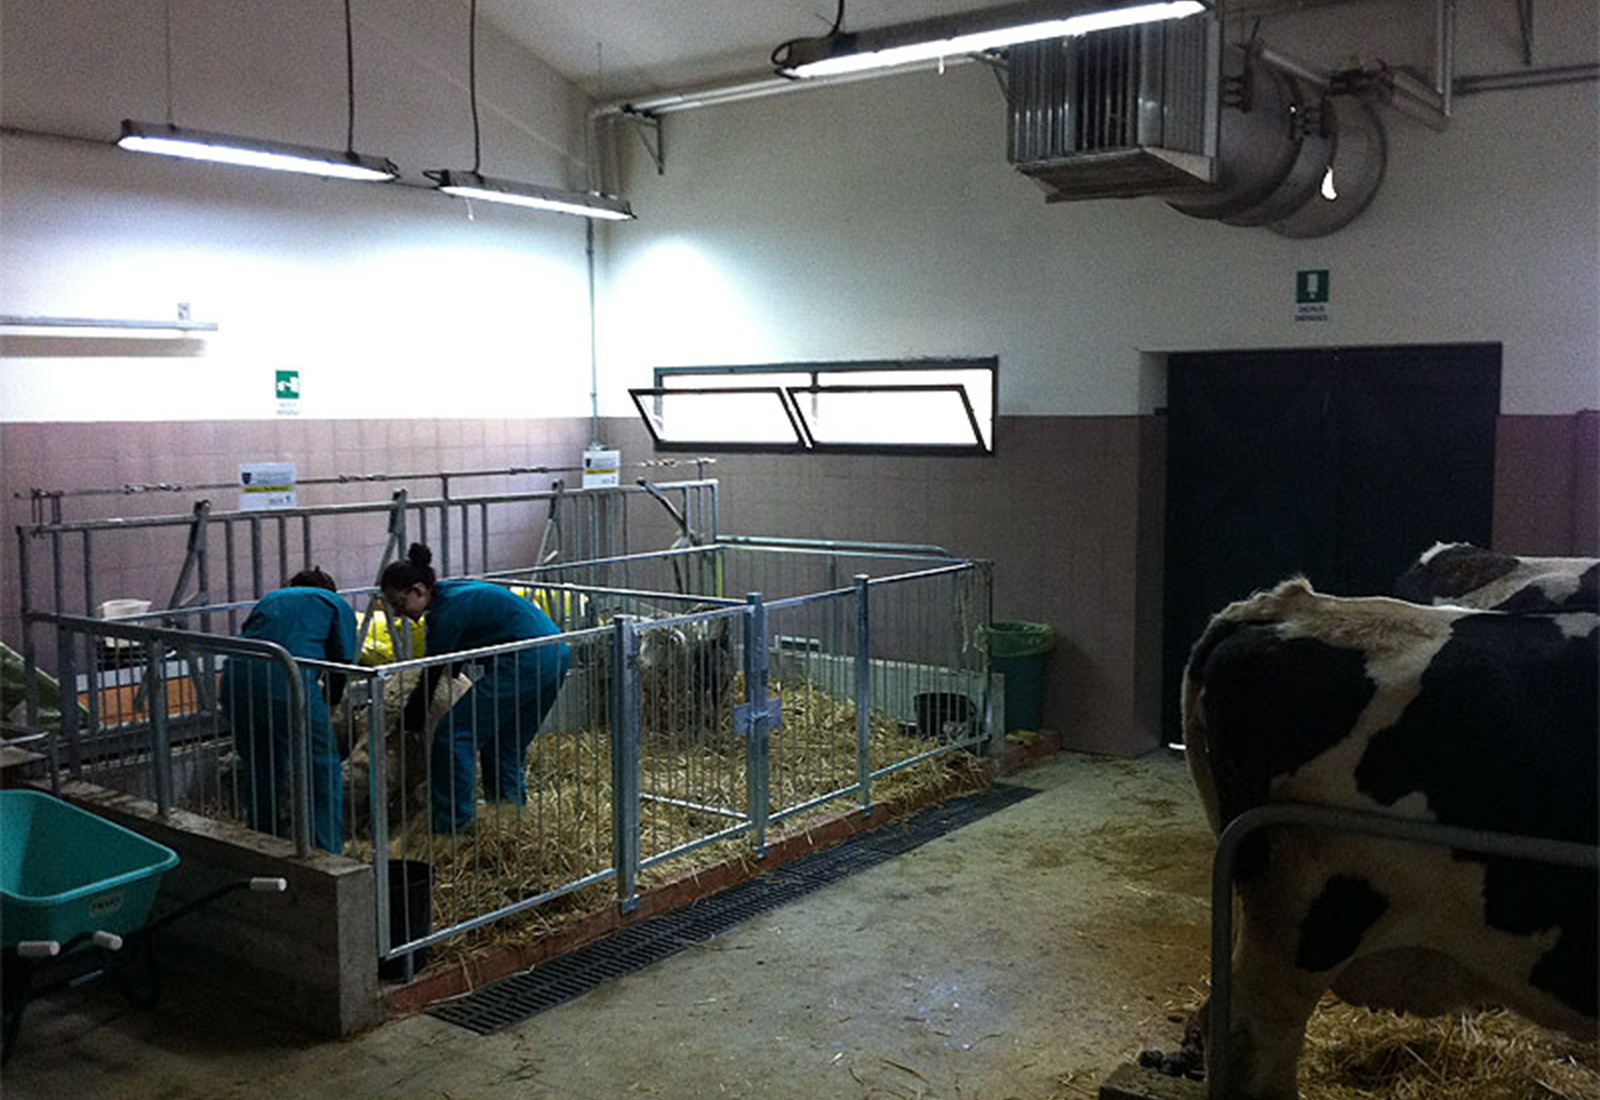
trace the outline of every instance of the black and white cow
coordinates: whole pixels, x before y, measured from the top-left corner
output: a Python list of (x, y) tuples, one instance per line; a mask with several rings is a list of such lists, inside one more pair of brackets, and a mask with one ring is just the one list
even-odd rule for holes
[(1463, 543), (1437, 543), (1396, 581), (1394, 595), (1412, 602), (1529, 613), (1572, 611), (1600, 611), (1600, 558), (1514, 556)]
[[(1594, 845), (1600, 826), (1597, 804), (1597, 650), (1600, 616), (1586, 613), (1516, 615), (1424, 606), (1393, 599), (1329, 597), (1296, 579), (1223, 609), (1194, 647), (1184, 680), (1183, 717), (1190, 768), (1215, 831), (1246, 809), (1277, 800), (1337, 806), (1434, 822)], [(1213, 1082), (1211, 1095), (1266, 1100), (1292, 1100), (1304, 1025), (1321, 994), (1330, 987), (1349, 1002), (1430, 1014), (1492, 1001), (1543, 1024), (1593, 1039), (1597, 1012), (1597, 883), (1594, 873), (1354, 835), (1285, 827), (1259, 833), (1239, 851), (1236, 883), (1241, 912), (1231, 965), (1235, 994), (1229, 1032), (1230, 1082)]]

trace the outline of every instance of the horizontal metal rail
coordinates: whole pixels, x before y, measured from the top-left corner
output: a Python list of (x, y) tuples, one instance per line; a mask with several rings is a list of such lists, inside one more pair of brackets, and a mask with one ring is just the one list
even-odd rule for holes
[[(296, 855), (306, 856), (311, 848), (311, 822), (309, 768), (310, 752), (305, 689), (294, 659), (284, 647), (274, 642), (168, 628), (128, 626), (114, 621), (36, 611), (26, 612), (26, 622), (52, 625), (59, 631), (75, 632), (90, 637), (111, 637), (148, 645), (152, 641), (163, 642), (176, 648), (268, 659), (283, 670), (289, 695), (292, 820)], [(63, 727), (75, 725), (76, 699), (65, 695), (62, 702)], [(170, 810), (163, 793), (170, 788), (170, 772), (164, 780), (157, 775), (158, 810), (165, 816)], [(152, 752), (152, 765), (157, 769), (170, 768), (171, 760), (165, 753)], [(167, 721), (164, 712), (157, 718), (152, 706), (152, 726), (158, 729)], [(52, 768), (52, 786), (59, 795), (59, 768)]]
[(405, 942), (392, 945), (382, 952), (382, 957), (388, 959), (439, 943), (451, 938), (546, 903), (590, 886), (606, 882), (616, 877), (616, 868), (607, 868), (531, 897), (520, 900)]
[(938, 556), (949, 558), (956, 557), (944, 547), (932, 544), (885, 543), (847, 540), (830, 540), (766, 536), (728, 535), (718, 536), (717, 542), (744, 548), (767, 548), (787, 550), (819, 550), (823, 552)]
[(1246, 838), (1264, 828), (1283, 826), (1307, 827), (1371, 836), (1497, 856), (1589, 869), (1600, 869), (1600, 846), (1449, 826), (1345, 808), (1292, 803), (1275, 803), (1249, 809), (1232, 820), (1219, 836), (1212, 874), (1212, 899), (1210, 1030), (1207, 1077), (1208, 1091), (1213, 1100), (1228, 1100), (1220, 1091), (1231, 1070), (1228, 1039), (1232, 993), (1232, 905), (1234, 870), (1239, 846)]

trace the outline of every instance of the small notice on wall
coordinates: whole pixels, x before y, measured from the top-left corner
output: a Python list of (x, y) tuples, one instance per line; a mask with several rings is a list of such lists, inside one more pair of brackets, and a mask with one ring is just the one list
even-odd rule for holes
[(264, 462), (260, 463), (241, 463), (239, 469), (240, 497), (240, 511), (248, 511), (292, 508), (297, 506), (296, 464), (283, 462)]
[(617, 486), (620, 482), (620, 450), (589, 449), (584, 452), (582, 486), (586, 488)]
[(278, 416), (297, 416), (300, 412), (300, 371), (292, 369), (276, 369), (275, 374), (275, 385), (274, 390)]
[(1329, 308), (1330, 290), (1329, 269), (1298, 270), (1296, 280), (1296, 306), (1295, 321), (1300, 322), (1321, 322), (1330, 320)]

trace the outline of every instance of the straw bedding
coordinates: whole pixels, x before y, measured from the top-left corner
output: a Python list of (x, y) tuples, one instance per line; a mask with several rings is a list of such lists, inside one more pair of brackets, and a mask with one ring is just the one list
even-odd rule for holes
[(1312, 1017), (1300, 1066), (1302, 1100), (1593, 1100), (1600, 1095), (1600, 1044), (1579, 1042), (1538, 1027), (1507, 1011), (1491, 1010), (1433, 1018), (1402, 1016), (1350, 1006), (1329, 994)]
[[(1331, 993), (1324, 996), (1309, 1021), (1298, 1071), (1301, 1100), (1593, 1100), (1600, 1095), (1600, 1042), (1582, 1042), (1538, 1026), (1509, 1011), (1491, 1008), (1427, 1018), (1372, 1010), (1348, 1004)], [(1183, 1020), (1199, 1006), (1205, 990), (1190, 985), (1184, 997), (1168, 1004), (1168, 1019)]]
[[(612, 781), (609, 734), (597, 729), (541, 733), (530, 748), (527, 765), (528, 799), (524, 806), (479, 804), (476, 824), (452, 836), (431, 835), (424, 814), (413, 815), (391, 840), (390, 857), (428, 861), (433, 867), (434, 928), (531, 898), (612, 865), (611, 793)], [(745, 740), (729, 736), (730, 717), (725, 714), (718, 737), (642, 737), (642, 789), (692, 806), (645, 799), (641, 808), (641, 850), (644, 858), (735, 825), (736, 818), (704, 807), (744, 809), (746, 784)], [(771, 811), (802, 803), (853, 782), (857, 757), (856, 706), (810, 683), (770, 686), (782, 698), (783, 722), (771, 739)], [(561, 896), (435, 947), (431, 959), (455, 961), (546, 934), (615, 902), (615, 884), (608, 880)], [(902, 814), (987, 786), (990, 771), (982, 759), (956, 750), (873, 781), (873, 802), (889, 803)], [(711, 843), (643, 870), (639, 884), (646, 887), (726, 861), (748, 862), (752, 852), (749, 837), (739, 836)], [(870, 763), (875, 769), (925, 752), (935, 746), (905, 724), (873, 712), (869, 717)], [(857, 806), (853, 798), (838, 798), (770, 825), (768, 843), (808, 830)], [(346, 853), (367, 861), (373, 857), (370, 841), (348, 844)]]

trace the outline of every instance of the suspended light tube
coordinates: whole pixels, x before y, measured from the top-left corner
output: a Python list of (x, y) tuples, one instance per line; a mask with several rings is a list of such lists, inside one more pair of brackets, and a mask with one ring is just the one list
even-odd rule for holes
[(385, 158), (366, 156), (355, 153), (183, 128), (167, 124), (155, 124), (124, 120), (118, 146), (126, 150), (194, 160), (307, 174), (330, 178), (375, 182), (391, 181), (399, 176), (398, 168)]
[(947, 57), (982, 53), (1021, 43), (1082, 35), (1112, 28), (1185, 17), (1208, 10), (1203, 0), (1168, 0), (1164, 2), (1037, 2), (1030, 2), (858, 32), (795, 40), (780, 46), (774, 57), (780, 72), (793, 77), (820, 77), (897, 66)]
[(629, 220), (635, 217), (627, 201), (602, 194), (558, 189), (486, 177), (476, 172), (439, 170), (426, 173), (443, 193), (472, 200), (512, 205), (605, 220)]

